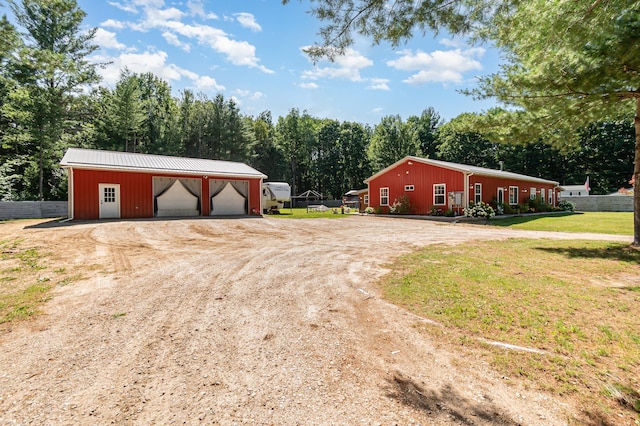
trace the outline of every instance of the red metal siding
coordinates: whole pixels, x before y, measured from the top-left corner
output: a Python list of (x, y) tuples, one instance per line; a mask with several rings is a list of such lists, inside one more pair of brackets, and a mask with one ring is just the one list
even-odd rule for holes
[[(405, 160), (397, 166), (369, 181), (369, 205), (375, 209), (381, 208), (384, 213), (388, 212), (388, 207), (380, 206), (380, 188), (389, 187), (389, 205), (406, 193), (409, 197), (414, 214), (429, 214), (434, 205), (434, 184), (445, 184), (446, 198), (444, 206), (434, 206), (439, 209), (446, 210), (450, 208), (448, 194), (452, 192), (463, 192), (467, 189), (468, 200), (463, 200), (464, 206), (475, 199), (475, 183), (482, 183), (482, 201), (488, 203), (497, 198), (497, 191), (499, 187), (505, 188), (505, 203), (508, 203), (509, 197), (508, 191), (510, 186), (518, 186), (518, 203), (528, 202), (530, 194), (530, 188), (535, 187), (539, 198), (541, 188), (545, 188), (545, 202), (548, 202), (548, 191), (555, 191), (554, 202), (556, 204), (558, 191), (553, 184), (535, 183), (523, 180), (498, 178), (475, 175), (469, 177), (468, 188), (465, 188), (465, 176), (463, 172), (456, 171), (429, 164), (421, 163), (409, 160)], [(413, 185), (414, 191), (405, 191), (406, 185)]]
[(259, 215), (262, 211), (261, 205), (262, 189), (262, 179), (250, 179), (249, 182), (249, 209), (248, 213), (253, 215), (254, 214)]
[[(428, 214), (433, 206), (434, 195), (433, 190), (433, 184), (446, 184), (446, 193), (464, 191), (464, 175), (460, 172), (408, 160), (404, 162), (369, 182), (369, 205), (375, 209), (380, 207), (380, 188), (389, 187), (389, 205), (404, 194), (408, 195), (414, 214)], [(413, 185), (414, 191), (405, 191), (406, 185)], [(447, 206), (437, 207), (446, 210)], [(382, 207), (385, 212), (388, 208)]]
[[(527, 181), (508, 179), (497, 178), (482, 176), (470, 176), (469, 202), (473, 202), (475, 197), (474, 188), (476, 183), (482, 184), (482, 202), (489, 203), (494, 200), (497, 200), (497, 192), (499, 187), (505, 188), (505, 204), (509, 203), (509, 186), (518, 186), (518, 204), (527, 203), (530, 197), (530, 188), (536, 188), (537, 197), (540, 197), (540, 189), (545, 188), (545, 203), (548, 203), (548, 195), (549, 191), (554, 191), (555, 185)], [(554, 202), (558, 198), (554, 196)]]
[[(209, 185), (202, 176), (179, 175), (108, 171), (77, 169), (73, 168), (73, 200), (74, 218), (78, 220), (99, 219), (99, 198), (98, 185), (102, 183), (107, 184), (120, 184), (120, 217), (124, 219), (133, 218), (150, 218), (154, 216), (153, 184), (153, 177), (196, 178), (202, 181), (201, 195), (203, 200), (209, 200)], [(236, 179), (249, 181), (249, 213), (254, 210), (260, 213), (261, 191), (261, 179)], [(202, 216), (208, 216), (210, 212), (209, 202), (201, 202)], [(228, 181), (233, 179), (223, 178)], [(215, 178), (213, 175), (208, 178)]]
[(153, 217), (152, 174), (74, 169), (73, 173), (74, 181), (73, 186), (74, 218), (81, 220), (99, 218), (99, 201), (98, 184), (103, 183), (120, 185), (120, 218), (132, 218)]

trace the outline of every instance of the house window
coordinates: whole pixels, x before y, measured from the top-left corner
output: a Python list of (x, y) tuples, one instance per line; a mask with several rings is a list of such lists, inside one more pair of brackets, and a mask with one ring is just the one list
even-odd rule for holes
[(474, 197), (474, 203), (476, 204), (480, 204), (478, 203), (482, 202), (482, 184), (478, 183), (477, 182), (474, 186), (475, 190), (474, 191), (475, 196)]
[(546, 192), (544, 188), (541, 188), (540, 193), (540, 200), (543, 202), (545, 202), (546, 198)]
[(369, 206), (369, 195), (367, 194), (365, 195), (364, 196), (364, 204), (365, 206)]
[(446, 192), (446, 185), (444, 184), (434, 184), (434, 205), (445, 205), (446, 197), (445, 198)]
[(548, 197), (548, 201), (549, 199), (548, 203), (551, 205), (553, 205), (553, 196), (554, 198), (553, 190), (549, 190)]
[(517, 205), (518, 203), (518, 187), (516, 186), (510, 186), (509, 189), (509, 204), (512, 205)]
[(380, 206), (388, 206), (389, 204), (389, 188), (387, 187), (383, 187), (385, 188), (380, 188)]
[(407, 191), (414, 191), (414, 185), (405, 185), (404, 190)]
[(530, 190), (530, 198), (531, 200), (535, 200), (536, 199), (537, 191), (535, 187), (531, 187)]

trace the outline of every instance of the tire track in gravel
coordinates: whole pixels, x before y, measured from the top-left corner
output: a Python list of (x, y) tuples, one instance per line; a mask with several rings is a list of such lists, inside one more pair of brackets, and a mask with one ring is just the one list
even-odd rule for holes
[(566, 235), (517, 232), (474, 226), (452, 226), (413, 220), (355, 217), (342, 220), (326, 219), (298, 221), (281, 219), (142, 221), (80, 224), (46, 230), (22, 230), (20, 236), (28, 241), (41, 241), (76, 264), (103, 265), (84, 271), (90, 279), (57, 289), (51, 302), (46, 305), (47, 314), (1, 338), (0, 364), (7, 368), (0, 376), (0, 423), (97, 424), (237, 423), (254, 424), (352, 424), (356, 423), (409, 424), (537, 424), (541, 410), (548, 425), (561, 425), (570, 411), (563, 402), (535, 392), (509, 387), (478, 362), (435, 346), (427, 334), (415, 330), (416, 317), (381, 300), (374, 282), (384, 273), (384, 264), (416, 247), (432, 244), (449, 244), (476, 239), (524, 237), (574, 238)]

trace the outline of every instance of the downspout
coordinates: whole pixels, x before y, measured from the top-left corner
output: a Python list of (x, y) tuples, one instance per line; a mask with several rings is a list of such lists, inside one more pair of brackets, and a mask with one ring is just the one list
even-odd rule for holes
[(464, 182), (465, 186), (464, 187), (464, 197), (463, 208), (467, 208), (469, 203), (469, 185), (470, 183), (469, 178), (475, 174), (473, 173), (465, 173), (465, 177)]
[(67, 220), (74, 220), (74, 187), (73, 170), (72, 166), (67, 169), (68, 173), (68, 216)]
[(264, 213), (263, 206), (263, 198), (264, 200), (263, 193), (264, 189), (263, 188), (263, 184), (264, 178), (260, 178), (259, 191), (259, 207), (258, 214), (259, 216), (263, 216), (263, 211)]

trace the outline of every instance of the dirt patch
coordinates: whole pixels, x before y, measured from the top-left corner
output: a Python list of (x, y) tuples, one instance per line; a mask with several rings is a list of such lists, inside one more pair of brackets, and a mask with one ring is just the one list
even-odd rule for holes
[(385, 272), (382, 265), (415, 246), (514, 237), (581, 238), (616, 238), (570, 234), (540, 233), (399, 219), (356, 217), (343, 220), (316, 219), (291, 221), (282, 219), (129, 221), (48, 225), (35, 220), (0, 223), (0, 240), (19, 238), (26, 244), (38, 245), (51, 254), (49, 261), (82, 273), (84, 280), (56, 287), (41, 316), (1, 330), (0, 345), (0, 423), (73, 424), (167, 424), (171, 423), (324, 424), (463, 424), (468, 425), (567, 424), (576, 413), (568, 402), (506, 382), (478, 359), (449, 351), (415, 327), (421, 319), (380, 299), (374, 281)]

